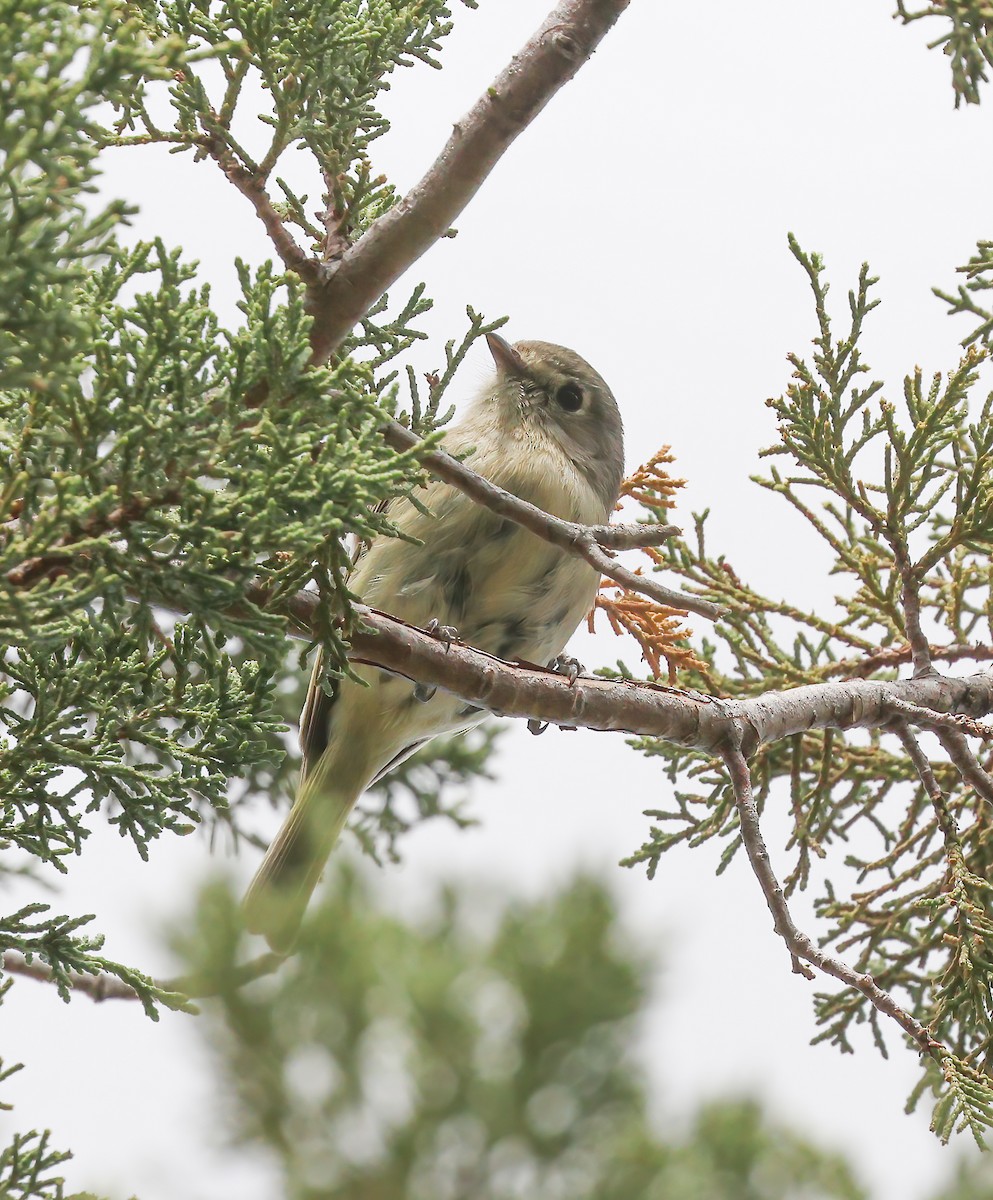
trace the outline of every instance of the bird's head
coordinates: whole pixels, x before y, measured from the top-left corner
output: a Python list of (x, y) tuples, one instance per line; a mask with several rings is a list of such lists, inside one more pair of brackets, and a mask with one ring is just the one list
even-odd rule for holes
[(521, 341), (512, 345), (493, 332), (486, 338), (498, 372), (494, 388), (484, 394), (484, 403), (499, 405), (499, 419), (512, 431), (553, 439), (603, 498), (609, 511), (616, 501), (623, 474), (623, 428), (620, 413), (611, 390), (598, 372), (574, 351), (558, 345), (537, 341)]

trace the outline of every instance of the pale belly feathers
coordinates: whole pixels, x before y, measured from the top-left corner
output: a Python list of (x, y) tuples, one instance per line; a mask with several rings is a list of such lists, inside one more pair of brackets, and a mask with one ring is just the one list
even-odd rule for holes
[[(397, 501), (389, 513), (400, 530), (423, 544), (392, 538), (379, 538), (358, 562), (348, 586), (369, 605), (423, 628), (433, 619), (456, 629), (461, 640), (506, 660), (522, 659), (544, 665), (559, 655), (594, 601), (599, 576), (587, 563), (476, 504), (448, 485), (434, 482), (419, 497), (431, 515), (419, 512), (408, 500)], [(440, 691), (426, 702), (415, 698), (413, 684), (379, 669), (362, 667), (355, 671), (369, 686), (344, 680), (327, 713), (326, 746), (347, 745), (348, 755), (329, 755), (320, 765), (338, 774), (347, 758), (350, 767), (366, 777), (349, 781), (360, 789), (430, 737), (471, 727), (485, 715), (460, 699)], [(471, 464), (502, 487), (558, 516), (585, 524), (601, 523), (610, 516), (583, 477), (559, 454), (549, 459), (535, 447), (525, 461), (524, 477), (504, 478), (480, 453)]]

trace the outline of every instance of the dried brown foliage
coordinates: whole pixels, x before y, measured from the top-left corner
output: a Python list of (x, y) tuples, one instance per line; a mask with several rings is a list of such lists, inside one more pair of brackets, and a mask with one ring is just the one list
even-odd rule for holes
[(674, 494), (685, 484), (686, 480), (674, 478), (664, 468), (675, 461), (670, 445), (663, 445), (652, 457), (640, 466), (621, 483), (620, 499), (629, 498), (653, 510), (665, 511), (675, 503)]
[[(705, 668), (686, 641), (691, 631), (680, 622), (688, 613), (684, 610), (663, 605), (604, 579), (588, 618), (588, 628), (593, 632), (597, 609), (604, 612), (614, 633), (620, 636), (627, 633), (638, 642), (645, 662), (656, 679), (661, 677), (663, 659), (666, 664), (667, 682), (675, 685), (678, 669)], [(628, 476), (621, 485), (619, 508), (627, 498), (649, 509), (659, 522), (666, 522), (668, 509), (674, 504), (676, 492), (685, 484), (685, 480), (671, 476), (666, 468), (675, 461), (670, 446), (664, 445), (649, 459)], [(640, 548), (657, 565), (665, 562), (664, 552), (653, 547)]]

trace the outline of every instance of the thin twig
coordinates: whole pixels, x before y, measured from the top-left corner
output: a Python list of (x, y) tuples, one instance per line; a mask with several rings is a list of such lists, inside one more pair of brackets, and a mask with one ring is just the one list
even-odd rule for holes
[[(716, 620), (724, 610), (712, 602), (667, 588), (651, 578), (646, 578), (617, 563), (608, 550), (659, 544), (678, 531), (673, 526), (630, 525), (589, 527), (560, 519), (498, 487), (444, 451), (432, 450), (425, 453), (421, 461), (433, 473), (481, 505), (511, 520), (552, 544), (580, 556), (603, 575), (632, 591), (648, 596), (662, 604)], [(422, 442), (416, 434), (394, 421), (384, 428), (385, 441), (398, 452), (414, 449)]]
[(784, 940), (790, 950), (793, 972), (813, 981), (815, 974), (802, 961), (794, 944), (801, 936), (793, 923), (785, 896), (772, 867), (770, 857), (762, 835), (747, 762), (739, 750), (726, 748), (722, 754), (729, 773), (739, 818), (739, 826), (743, 844), (754, 874), (758, 880), (773, 918), (775, 930)]
[(378, 218), (339, 261), (325, 265), (325, 283), (311, 287), (314, 321), (312, 332), (313, 362), (324, 363), (373, 304), (426, 250), (443, 237), (516, 137), (532, 122), (556, 92), (578, 72), (628, 5), (629, 0), (566, 0), (558, 5), (454, 129), (445, 147), (424, 176), (397, 205)]
[(291, 234), (285, 221), (277, 212), (265, 187), (263, 176), (241, 164), (219, 135), (215, 133), (207, 138), (206, 148), (226, 176), (251, 203), (263, 224), (276, 252), (286, 268), (294, 272), (311, 285), (316, 284), (320, 276), (321, 264), (301, 248)]
[(940, 729), (937, 734), (939, 740), (962, 777), (978, 795), (989, 803), (993, 803), (993, 777), (981, 765), (976, 758), (962, 733), (951, 729)]
[[(909, 645), (890, 647), (862, 657), (842, 659), (823, 669), (823, 677), (850, 676), (865, 677), (877, 670), (898, 666), (912, 661), (912, 651)], [(931, 659), (951, 663), (964, 660), (987, 661), (993, 658), (993, 645), (977, 643), (975, 644), (929, 645), (928, 652)]]
[(934, 670), (931, 660), (928, 641), (922, 629), (919, 587), (919, 580), (910, 562), (906, 547), (899, 538), (894, 537), (891, 541), (895, 560), (902, 582), (901, 601), (904, 611), (907, 639), (911, 649), (915, 678), (925, 675)]
[[(716, 620), (724, 610), (705, 600), (669, 589), (652, 579), (639, 575), (615, 562), (609, 550), (658, 546), (681, 531), (675, 526), (638, 523), (588, 526), (562, 520), (492, 484), (470, 468), (442, 451), (429, 451), (421, 459), (431, 471), (481, 505), (518, 524), (552, 544), (583, 558), (602, 574), (633, 591), (640, 592), (663, 604)], [(127, 527), (152, 507), (178, 503), (178, 490), (170, 489), (160, 497), (137, 499), (105, 515), (100, 514), (80, 524), (79, 528), (59, 539), (51, 550), (31, 558), (6, 571), (7, 583), (16, 588), (25, 588), (54, 573), (65, 573), (81, 553), (80, 543)], [(421, 439), (404, 427), (391, 422), (383, 434), (393, 449), (406, 450), (419, 446)]]
[[(274, 972), (285, 962), (285, 956), (274, 953), (265, 953), (250, 961), (234, 968), (218, 980), (208, 982), (209, 977), (184, 977), (155, 983), (156, 989), (192, 998), (208, 998), (230, 989), (236, 989), (256, 979)], [(69, 971), (62, 976), (73, 990), (90, 997), (96, 1002), (112, 999), (136, 1000), (141, 999), (135, 989), (116, 976), (105, 972), (89, 973)], [(52, 969), (35, 955), (30, 962), (20, 952), (9, 950), (2, 955), (2, 967), (4, 971), (43, 982), (52, 982), (56, 979)]]
[(929, 1030), (896, 1002), (892, 995), (877, 986), (871, 975), (858, 972), (842, 961), (825, 953), (795, 925), (781, 887), (772, 868), (767, 848), (762, 836), (747, 763), (740, 750), (729, 744), (721, 750), (732, 784), (743, 843), (751, 865), (773, 916), (775, 930), (783, 939), (791, 954), (794, 971), (810, 979), (815, 977), (805, 963), (861, 992), (879, 1012), (895, 1020), (917, 1044), (921, 1051), (937, 1058), (948, 1053), (946, 1048), (932, 1036)]
[(587, 531), (598, 544), (604, 548), (621, 550), (659, 547), (665, 540), (683, 533), (679, 526), (639, 522), (587, 526)]
[(75, 558), (83, 554), (86, 542), (98, 538), (111, 531), (122, 531), (155, 507), (168, 507), (179, 502), (180, 490), (170, 487), (157, 496), (133, 498), (107, 513), (97, 513), (75, 524), (73, 528), (57, 539), (51, 548), (20, 563), (6, 572), (6, 581), (13, 588), (30, 588), (43, 579), (68, 571)]
[[(70, 971), (63, 976), (74, 990), (89, 996), (96, 1002), (112, 999), (138, 999), (137, 992), (117, 977), (106, 973), (92, 974)], [(54, 978), (53, 970), (35, 956), (30, 962), (19, 952), (8, 950), (2, 955), (2, 966), (4, 971), (45, 982), (52, 982)]]
[(993, 726), (987, 725), (961, 714), (937, 712), (899, 699), (893, 699), (889, 706), (894, 714), (919, 727), (938, 732), (950, 730), (963, 734), (968, 734), (986, 740), (993, 738)]
[(896, 721), (893, 726), (894, 731), (899, 738), (907, 755), (914, 767), (931, 802), (939, 828), (944, 836), (946, 845), (958, 845), (958, 833), (955, 822), (928, 758), (924, 753), (913, 734), (903, 721)]

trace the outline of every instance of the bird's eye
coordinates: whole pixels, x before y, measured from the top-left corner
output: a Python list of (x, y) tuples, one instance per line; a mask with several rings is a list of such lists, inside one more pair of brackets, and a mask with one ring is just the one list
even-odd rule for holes
[(563, 410), (570, 412), (577, 412), (583, 405), (583, 394), (581, 388), (573, 382), (562, 384), (556, 394), (556, 401)]

